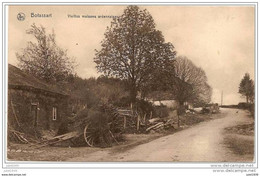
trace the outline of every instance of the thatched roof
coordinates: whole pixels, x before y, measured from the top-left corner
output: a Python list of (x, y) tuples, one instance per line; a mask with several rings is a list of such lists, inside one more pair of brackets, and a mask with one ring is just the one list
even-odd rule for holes
[[(173, 89), (175, 88), (169, 89), (169, 88), (166, 90), (161, 90), (153, 91), (148, 93), (147, 98), (153, 100), (153, 101), (170, 100), (176, 100), (176, 94), (179, 92)], [(179, 90), (185, 87), (187, 89), (192, 89), (192, 85), (184, 81), (177, 77), (175, 77), (174, 81), (175, 82), (171, 84), (175, 84), (176, 88), (175, 89)]]
[(147, 96), (147, 98), (152, 100), (154, 101), (169, 100), (174, 100), (175, 98), (175, 97), (172, 92), (173, 91), (152, 91), (154, 92), (149, 92)]
[(10, 64), (8, 64), (8, 88), (17, 89), (21, 89), (31, 91), (35, 91), (39, 92), (44, 93), (55, 95), (62, 95), (66, 96), (67, 95), (66, 93), (55, 86), (48, 84), (43, 81), (38, 79), (31, 75), (26, 73), (18, 68)]

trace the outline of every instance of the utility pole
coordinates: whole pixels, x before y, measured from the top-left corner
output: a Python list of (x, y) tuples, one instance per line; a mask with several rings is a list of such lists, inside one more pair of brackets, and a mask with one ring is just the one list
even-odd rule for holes
[(221, 107), (223, 104), (223, 91), (222, 89), (221, 96)]

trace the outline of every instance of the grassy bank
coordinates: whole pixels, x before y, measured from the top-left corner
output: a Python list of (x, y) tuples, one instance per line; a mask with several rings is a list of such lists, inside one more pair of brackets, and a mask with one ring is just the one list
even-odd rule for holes
[(246, 156), (253, 159), (254, 153), (254, 123), (250, 123), (246, 124), (242, 124), (231, 127), (225, 128), (226, 136), (224, 139), (224, 144), (235, 154), (241, 156)]

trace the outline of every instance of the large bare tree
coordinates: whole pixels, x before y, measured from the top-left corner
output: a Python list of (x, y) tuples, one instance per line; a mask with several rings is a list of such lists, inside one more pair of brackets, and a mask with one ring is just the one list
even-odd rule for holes
[(23, 70), (35, 76), (36, 77), (44, 80), (51, 83), (54, 82), (61, 82), (65, 80), (69, 75), (73, 73), (74, 67), (75, 65), (72, 59), (67, 55), (67, 51), (59, 47), (56, 42), (54, 32), (47, 34), (46, 29), (42, 26), (37, 26), (34, 24), (32, 24), (30, 29), (27, 30), (26, 33), (33, 36), (36, 40), (36, 42), (28, 41), (26, 49), (25, 47), (21, 53), (16, 53), (19, 63), (19, 67)]
[(197, 67), (193, 62), (186, 57), (184, 56), (181, 56), (177, 57), (174, 64), (175, 66), (175, 77), (179, 78), (180, 79), (182, 83), (177, 84), (173, 84), (175, 94), (180, 103), (182, 105), (185, 101), (189, 101), (195, 103), (209, 103), (211, 100), (212, 90), (210, 86), (208, 85), (207, 81), (207, 77), (205, 71), (201, 68)]
[(174, 46), (170, 43), (165, 43), (164, 38), (161, 32), (155, 29), (155, 24), (153, 18), (146, 9), (142, 10), (137, 6), (128, 6), (124, 11), (123, 15), (120, 16), (112, 21), (105, 34), (105, 38), (101, 43), (102, 48), (98, 51), (96, 51), (96, 55), (94, 61), (99, 72), (103, 72), (105, 75), (117, 77), (118, 78), (127, 80), (129, 84), (131, 100), (135, 102), (138, 91), (143, 90), (148, 87), (149, 84), (154, 77), (154, 74), (160, 74), (160, 71), (170, 66), (174, 59), (175, 55)]

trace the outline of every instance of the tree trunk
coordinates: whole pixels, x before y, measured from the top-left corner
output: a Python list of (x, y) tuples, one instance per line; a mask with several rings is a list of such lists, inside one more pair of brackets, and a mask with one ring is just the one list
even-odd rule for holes
[(182, 106), (184, 106), (184, 101), (179, 101), (179, 105)]
[(137, 91), (135, 86), (132, 86), (131, 88), (130, 95), (130, 99), (133, 104), (135, 104), (136, 101)]
[(180, 126), (180, 121), (179, 114), (177, 115), (178, 119), (177, 117), (177, 123), (179, 129)]

